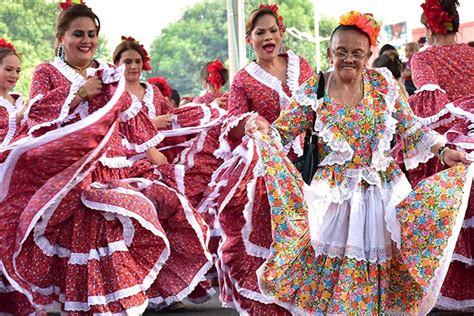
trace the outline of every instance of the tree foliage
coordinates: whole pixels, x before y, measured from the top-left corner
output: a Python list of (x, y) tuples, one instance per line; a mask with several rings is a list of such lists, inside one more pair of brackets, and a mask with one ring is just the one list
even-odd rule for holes
[[(177, 88), (184, 95), (195, 95), (200, 91), (199, 72), (204, 64), (219, 57), (225, 62), (228, 58), (227, 12), (226, 1), (218, 0), (205, 0), (187, 9), (180, 20), (163, 29), (161, 34), (152, 42), (150, 53), (152, 60), (153, 71), (148, 76), (165, 76), (173, 87)], [(295, 27), (302, 32), (314, 33), (314, 22), (313, 7), (310, 0), (299, 0), (287, 1), (280, 0), (272, 2), (279, 4), (279, 12), (284, 18), (285, 27)], [(285, 45), (289, 47), (299, 55), (303, 56), (314, 66), (316, 65), (315, 56), (315, 44), (292, 36), (285, 33)], [(324, 37), (329, 36), (333, 28), (337, 25), (335, 20), (322, 17), (320, 21), (320, 35)], [(260, 4), (262, 0), (245, 0), (245, 14), (247, 15)], [(327, 68), (327, 62), (325, 57), (327, 44), (323, 42), (321, 48), (323, 58), (323, 69)]]
[[(2, 0), (2, 5), (0, 5), (0, 36), (12, 42), (22, 57), (21, 63), (22, 71), (15, 90), (21, 93), (25, 98), (28, 96), (32, 75), (35, 67), (39, 64), (46, 61), (51, 61), (54, 56), (55, 24), (57, 15), (60, 9), (57, 1), (37, 0)], [(108, 60), (110, 55), (109, 51), (106, 47), (106, 39), (101, 36), (99, 42), (99, 49), (102, 59)]]

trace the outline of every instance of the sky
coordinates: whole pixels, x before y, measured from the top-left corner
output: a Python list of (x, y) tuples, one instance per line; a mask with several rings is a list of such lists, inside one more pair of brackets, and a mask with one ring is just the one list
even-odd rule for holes
[[(186, 8), (204, 0), (86, 0), (86, 4), (91, 7), (101, 20), (102, 28), (101, 34), (106, 35), (111, 51), (119, 43), (121, 35), (132, 36), (149, 48), (154, 38), (160, 34), (161, 30), (171, 23), (179, 20)], [(386, 24), (396, 23), (406, 21), (408, 30), (422, 26), (419, 21), (421, 10), (420, 5), (424, 0), (312, 0), (316, 5), (319, 13), (328, 16), (338, 17), (347, 11), (356, 10), (373, 13), (376, 19)], [(474, 0), (460, 0), (459, 10), (461, 23), (470, 21), (474, 21)], [(291, 5), (291, 0), (284, 0)]]

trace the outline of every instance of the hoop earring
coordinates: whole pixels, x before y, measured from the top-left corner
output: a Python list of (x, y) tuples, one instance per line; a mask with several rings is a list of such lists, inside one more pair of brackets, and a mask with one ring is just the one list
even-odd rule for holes
[(60, 60), (64, 61), (65, 57), (65, 53), (64, 46), (62, 43), (57, 49), (56, 55)]

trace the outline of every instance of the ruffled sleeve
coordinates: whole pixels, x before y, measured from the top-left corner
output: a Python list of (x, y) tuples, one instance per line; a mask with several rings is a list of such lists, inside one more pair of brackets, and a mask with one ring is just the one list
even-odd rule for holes
[(446, 139), (439, 134), (422, 125), (416, 118), (407, 101), (402, 97), (398, 97), (395, 102), (393, 115), (397, 122), (397, 133), (401, 136), (403, 143), (403, 153), (405, 165), (407, 169), (414, 169), (421, 163), (425, 163), (435, 155), (431, 151), (431, 147), (439, 143), (446, 143)]
[(282, 111), (279, 117), (271, 126), (280, 134), (282, 144), (285, 145), (289, 143), (299, 135), (305, 132), (306, 130), (311, 128), (312, 120), (314, 111), (310, 110), (318, 105), (317, 96), (317, 86), (318, 80), (314, 77), (312, 77), (305, 82), (295, 91), (294, 96), (290, 103), (284, 111)]
[[(121, 120), (120, 125), (120, 133), (122, 136), (122, 145), (128, 150), (138, 153), (142, 153), (149, 149), (158, 145), (164, 138), (164, 136), (158, 132), (153, 123), (143, 108), (127, 120)], [(134, 102), (130, 101), (130, 107), (135, 107)], [(123, 113), (130, 109), (124, 109)]]
[(34, 132), (35, 136), (42, 134), (54, 127), (55, 124), (60, 123), (68, 117), (71, 113), (70, 104), (78, 91), (82, 82), (80, 79), (72, 83), (64, 78), (60, 78), (60, 75), (53, 65), (46, 63), (40, 65), (35, 69), (32, 80), (32, 84), (30, 90), (30, 102), (27, 111), (26, 124), (27, 122), (30, 134)]

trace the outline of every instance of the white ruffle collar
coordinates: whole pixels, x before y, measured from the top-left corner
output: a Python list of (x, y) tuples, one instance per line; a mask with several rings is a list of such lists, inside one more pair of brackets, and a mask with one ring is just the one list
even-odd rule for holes
[[(244, 69), (255, 79), (278, 93), (279, 97), (280, 105), (282, 108), (288, 104), (290, 100), (291, 96), (288, 96), (284, 91), (283, 87), (283, 83), (276, 77), (272, 75), (267, 72), (255, 62), (251, 62), (253, 63), (248, 64)], [(298, 56), (290, 50), (287, 52), (288, 56), (287, 75), (287, 84), (292, 94), (297, 90), (299, 86), (300, 66), (300, 60)]]

